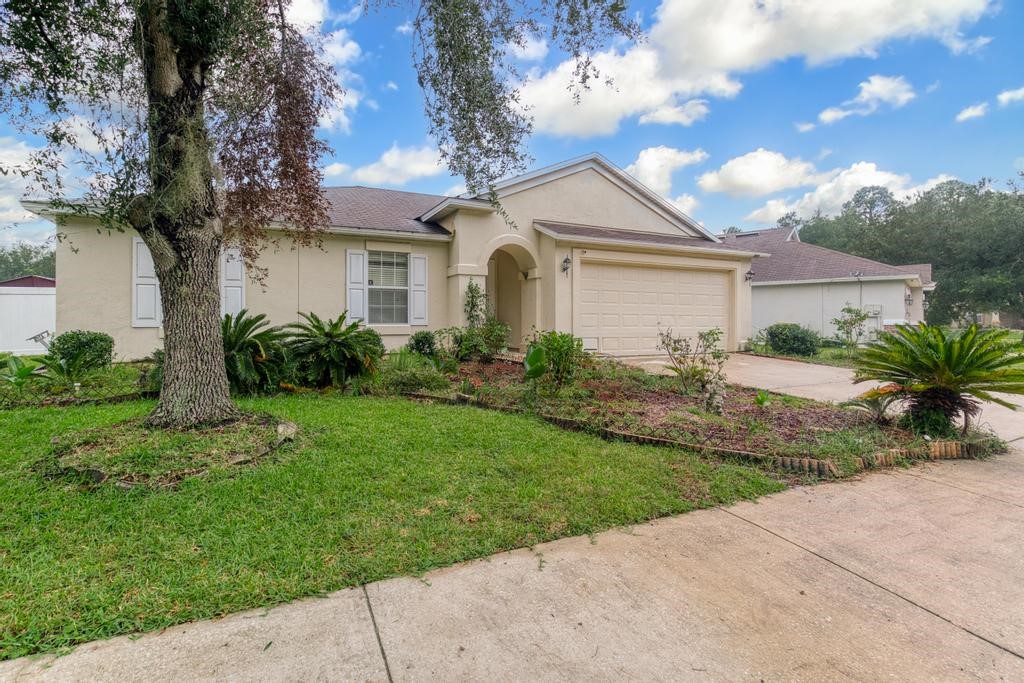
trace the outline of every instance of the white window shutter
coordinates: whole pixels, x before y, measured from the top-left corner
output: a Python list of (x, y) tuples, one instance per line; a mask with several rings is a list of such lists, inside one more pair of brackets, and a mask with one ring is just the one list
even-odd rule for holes
[(410, 314), (410, 325), (427, 325), (427, 304), (428, 300), (427, 291), (428, 274), (427, 263), (427, 256), (422, 254), (411, 254), (409, 262), (410, 275), (409, 280)]
[(349, 320), (367, 320), (367, 299), (368, 295), (367, 282), (367, 252), (363, 250), (346, 249), (346, 302)]
[(221, 275), (221, 300), (222, 306), (221, 311), (222, 315), (229, 314), (236, 316), (245, 306), (244, 268), (240, 250), (236, 247), (227, 247), (222, 250), (220, 269)]
[(162, 311), (160, 297), (159, 284), (151, 254), (142, 238), (135, 236), (132, 243), (132, 316), (131, 323), (133, 327), (159, 327), (162, 320)]

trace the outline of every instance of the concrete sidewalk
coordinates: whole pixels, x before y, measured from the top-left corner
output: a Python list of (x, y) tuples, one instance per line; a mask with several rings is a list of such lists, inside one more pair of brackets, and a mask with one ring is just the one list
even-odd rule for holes
[(792, 489), (756, 502), (698, 512), (597, 535), (566, 539), (433, 572), (420, 579), (402, 578), (218, 620), (184, 625), (134, 640), (124, 637), (82, 646), (66, 657), (25, 659), (0, 664), (0, 680), (154, 681), (159, 680), (659, 680), (1024, 680), (1024, 455), (1017, 453), (990, 460), (931, 464), (851, 481)]

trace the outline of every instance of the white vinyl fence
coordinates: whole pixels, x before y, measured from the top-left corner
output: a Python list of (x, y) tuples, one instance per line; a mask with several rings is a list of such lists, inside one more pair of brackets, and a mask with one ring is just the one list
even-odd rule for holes
[(40, 343), (34, 342), (30, 338), (43, 332), (54, 332), (56, 316), (56, 289), (51, 287), (0, 287), (0, 352), (7, 352), (21, 355), (44, 353), (46, 348)]

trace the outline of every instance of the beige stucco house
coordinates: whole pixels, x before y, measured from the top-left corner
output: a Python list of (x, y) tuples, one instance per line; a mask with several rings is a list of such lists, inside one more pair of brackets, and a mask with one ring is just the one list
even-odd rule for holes
[[(232, 249), (225, 250), (220, 282), (224, 312), (246, 309), (267, 314), (275, 325), (296, 321), (298, 311), (333, 317), (345, 311), (379, 331), (390, 348), (402, 345), (413, 331), (463, 324), (465, 288), (473, 280), (486, 289), (497, 317), (511, 325), (510, 347), (518, 348), (534, 328), (569, 331), (582, 338), (588, 349), (614, 355), (657, 354), (657, 330), (670, 327), (686, 336), (711, 327), (722, 327), (728, 348), (735, 349), (749, 336), (751, 287), (748, 274), (757, 251), (723, 243), (661, 197), (599, 155), (587, 155), (503, 181), (495, 187), (506, 220), (487, 200), (470, 196), (448, 197), (361, 187), (326, 188), (330, 205), (330, 226), (321, 248), (296, 246), (285, 238), (262, 254), (259, 265), (268, 271), (262, 286), (249, 281)], [(25, 202), (29, 209), (59, 221), (65, 237), (57, 248), (57, 331), (88, 329), (111, 333), (121, 358), (143, 358), (162, 344), (159, 292), (148, 250), (136, 233), (101, 233), (85, 219), (54, 217), (44, 204)]]
[(931, 280), (931, 264), (894, 266), (802, 242), (796, 229), (775, 228), (759, 231), (726, 235), (723, 242), (744, 249), (766, 253), (770, 256), (758, 261), (752, 276), (752, 328), (754, 334), (775, 323), (784, 322), (798, 323), (826, 337), (835, 337), (836, 329), (832, 322), (845, 306), (854, 306), (870, 314), (864, 328), (869, 339), (888, 326), (907, 323), (913, 324), (924, 320), (926, 294), (935, 288), (936, 283)]

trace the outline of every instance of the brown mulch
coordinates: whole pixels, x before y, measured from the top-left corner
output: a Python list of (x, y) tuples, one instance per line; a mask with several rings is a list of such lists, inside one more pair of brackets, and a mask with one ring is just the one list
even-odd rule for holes
[[(814, 442), (816, 434), (840, 430), (864, 424), (866, 416), (830, 404), (772, 394), (769, 403), (763, 407), (756, 404), (758, 390), (734, 385), (728, 387), (722, 415), (711, 415), (703, 410), (698, 397), (684, 395), (675, 391), (670, 378), (655, 382), (656, 387), (644, 386), (624, 372), (625, 376), (584, 378), (557, 398), (545, 402), (545, 411), (564, 417), (588, 421), (598, 425), (631, 432), (739, 450), (770, 452), (798, 449), (801, 443)], [(510, 391), (523, 383), (522, 365), (499, 361), (489, 364), (475, 362), (462, 364), (457, 371), (455, 382), (462, 385), (466, 379), (482, 395), (491, 387), (494, 399), (502, 404), (502, 388)]]

